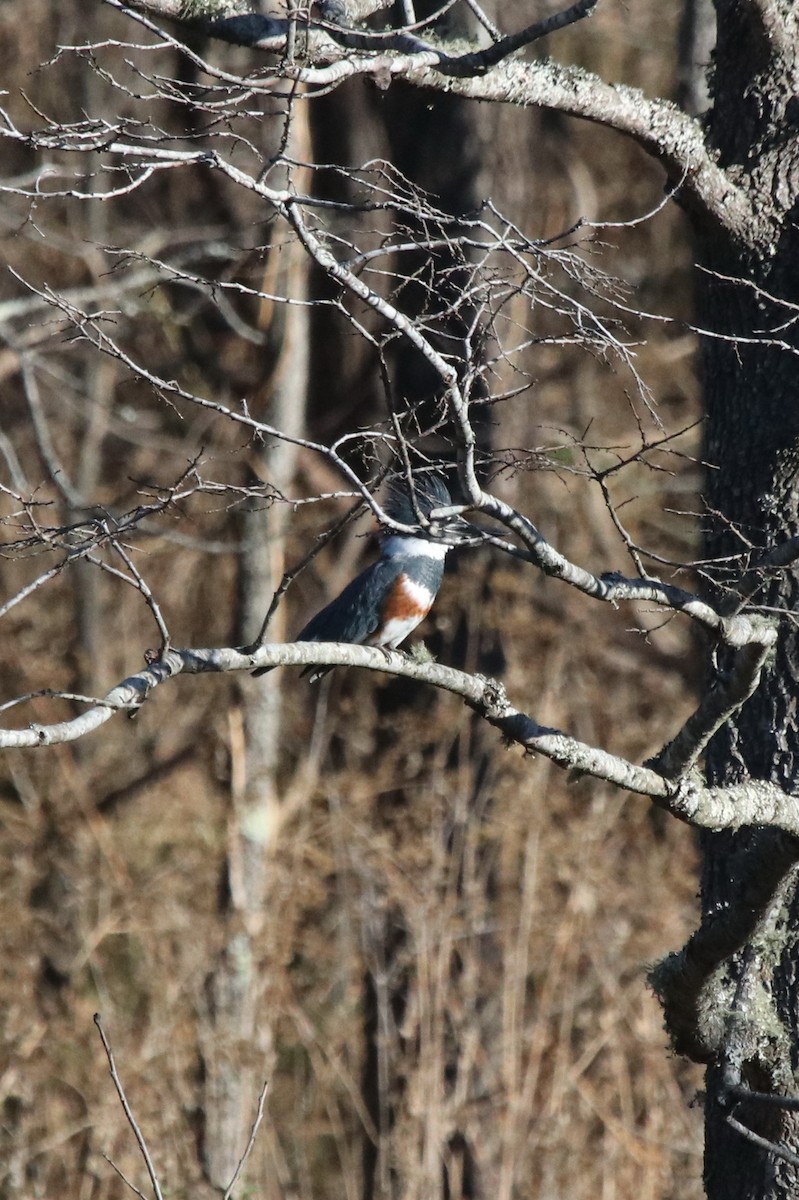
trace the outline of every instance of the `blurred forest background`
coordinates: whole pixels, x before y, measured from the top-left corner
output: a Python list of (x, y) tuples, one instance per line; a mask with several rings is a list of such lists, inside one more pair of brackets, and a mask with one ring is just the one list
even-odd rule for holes
[[(187, 677), (159, 691), (134, 719), (117, 717), (87, 740), (39, 752), (6, 752), (0, 765), (0, 1022), (0, 1195), (108, 1200), (127, 1191), (103, 1154), (144, 1188), (142, 1164), (110, 1081), (91, 1014), (101, 1011), (129, 1097), (169, 1196), (214, 1196), (245, 1145), (262, 1081), (269, 1079), (266, 1113), (239, 1192), (272, 1200), (460, 1197), (681, 1200), (701, 1195), (701, 1116), (690, 1106), (700, 1072), (669, 1056), (658, 1003), (645, 986), (646, 965), (683, 943), (696, 917), (694, 835), (650, 810), (646, 802), (508, 750), (454, 698), (365, 672), (337, 672), (319, 689), (286, 670), (258, 679)], [(276, 268), (258, 199), (207, 170), (166, 171), (132, 194), (101, 204), (0, 197), (1, 258), (24, 278), (120, 311), (120, 335), (152, 372), (233, 406), (268, 415), (287, 374), (307, 392), (307, 434), (323, 442), (374, 421), (383, 385), (366, 346), (333, 310), (315, 310), (298, 336), (310, 347), (306, 376), (287, 361), (286, 312), (264, 302), (225, 312), (203, 291), (154, 275), (144, 258), (120, 272), (118, 247), (258, 289)], [(348, 166), (388, 158), (448, 211), (465, 211), (487, 195), (532, 238), (554, 237), (580, 218), (599, 223), (591, 251), (599, 265), (626, 283), (630, 308), (690, 320), (690, 237), (684, 217), (663, 199), (663, 174), (617, 135), (564, 118), (355, 80), (306, 106), (295, 126), (301, 160)], [(637, 761), (655, 752), (689, 708), (698, 662), (688, 627), (639, 606), (603, 607), (484, 548), (458, 554), (421, 636), (442, 662), (502, 676), (512, 698), (541, 721)], [(0, 275), (0, 482), (45, 504), (47, 524), (66, 526), (87, 512), (126, 511), (180, 475), (198, 453), (228, 485), (263, 477), (261, 450), (223, 419), (167, 405), (117, 361), (97, 354), (4, 268)], [(526, 470), (499, 470), (496, 489), (526, 512), (564, 554), (596, 571), (629, 570), (629, 560), (580, 445), (600, 468), (635, 453), (649, 416), (634, 399), (629, 378), (580, 346), (531, 346), (526, 367), (533, 385), (519, 405), (492, 412), (482, 436), (524, 455)], [(140, 594), (87, 562), (75, 562), (3, 614), (0, 700), (45, 687), (97, 695), (137, 668), (158, 635)], [(199, 493), (138, 529), (136, 558), (180, 645), (241, 644), (259, 624), (242, 599), (246, 559), (271, 532), (259, 507)], [(700, 442), (693, 338), (681, 328), (631, 315), (627, 328), (665, 433), (688, 429), (669, 453), (634, 462), (609, 483), (632, 540), (674, 562), (696, 558)], [(146, 37), (120, 14), (81, 0), (6, 0), (0, 7), (0, 79), (19, 122), (35, 108), (63, 120), (141, 110), (82, 54), (54, 55), (58, 46)], [(677, 97), (680, 0), (638, 5), (606, 0), (596, 15), (539, 50), (665, 97)], [(279, 618), (286, 637), (345, 583), (371, 552), (362, 522), (327, 545), (289, 591)], [(233, 839), (249, 792), (261, 786), (275, 793), (259, 904), (237, 907)], [(21, 554), (14, 498), (1, 495), (0, 607), (62, 558)], [(349, 505), (336, 502), (285, 509), (285, 561), (295, 563)], [(323, 459), (301, 450), (289, 463), (288, 496), (314, 496), (343, 486)], [(269, 771), (252, 780), (247, 732), (279, 695), (281, 704)], [(195, 145), (206, 135), (190, 104), (149, 100), (146, 107)], [(187, 57), (166, 46), (146, 66), (191, 88), (201, 82)], [(30, 185), (42, 163), (25, 147), (4, 148), (3, 178)], [(252, 70), (251, 53), (198, 39), (194, 49), (228, 71)], [(267, 112), (242, 116), (237, 132), (266, 148), (283, 129)], [(78, 711), (70, 702), (36, 699), (18, 720), (51, 720)], [(419, 385), (411, 360), (394, 364), (407, 394)], [(500, 5), (506, 28), (524, 24), (526, 5)], [(117, 66), (135, 53), (108, 49)]]

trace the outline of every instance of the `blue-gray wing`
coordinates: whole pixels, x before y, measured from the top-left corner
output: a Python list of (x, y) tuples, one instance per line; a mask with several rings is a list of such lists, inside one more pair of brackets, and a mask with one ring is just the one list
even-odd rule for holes
[(296, 641), (343, 642), (362, 644), (377, 630), (381, 622), (384, 601), (403, 570), (397, 559), (386, 558), (377, 561), (362, 572), (344, 588), (340, 595), (314, 616), (296, 637)]

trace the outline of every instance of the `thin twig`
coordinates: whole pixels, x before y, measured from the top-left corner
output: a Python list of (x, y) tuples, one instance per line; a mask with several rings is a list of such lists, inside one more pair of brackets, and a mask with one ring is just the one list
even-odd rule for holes
[[(102, 1024), (102, 1020), (99, 1013), (95, 1013), (93, 1020), (98, 1030), (108, 1062), (111, 1076), (113, 1082), (128, 1122), (136, 1140), (145, 1163), (156, 1200), (164, 1200), (154, 1166), (144, 1137), (136, 1121), (126, 1097), (124, 1089), (117, 1071), (113, 1053)], [(137, 1195), (142, 1195), (137, 1189)]]
[(783, 1096), (773, 1093), (767, 1093), (750, 1089), (743, 1085), (737, 1085), (728, 1089), (728, 1094), (734, 1097), (737, 1101), (746, 1102), (750, 1101), (794, 1112), (799, 1111), (799, 1097)]
[(477, 20), (482, 25), (495, 41), (501, 37), (501, 33), (498, 28), (483, 10), (476, 0), (465, 0), (466, 5), (470, 9)]
[(737, 1119), (731, 1113), (725, 1116), (726, 1123), (748, 1141), (763, 1150), (795, 1167), (799, 1167), (799, 1156), (786, 1148), (756, 1133)]
[(147, 1198), (141, 1190), (131, 1181), (111, 1158), (102, 1150), (101, 1155), (127, 1187), (131, 1190), (142, 1200), (147, 1200)]
[(265, 1081), (259, 1096), (256, 1115), (252, 1125), (248, 1142), (224, 1194), (223, 1200), (230, 1200), (233, 1189), (245, 1164), (252, 1150), (263, 1115), (265, 1101), (269, 1086), (269, 1082)]
[(75, 510), (85, 506), (85, 499), (80, 494), (68, 475), (58, 457), (52, 441), (43, 407), (34, 369), (31, 363), (30, 351), (23, 351), (20, 355), (20, 364), (24, 390), (31, 418), (31, 422), (38, 449), (54, 485), (68, 504)]
[(252, 645), (253, 649), (258, 648), (264, 641), (271, 620), (283, 596), (293, 582), (328, 543), (338, 535), (340, 531), (363, 511), (363, 503), (359, 500), (331, 527), (318, 537), (312, 547), (299, 561), (285, 571), (281, 580), (273, 595), (260, 629)]
[(34, 699), (45, 698), (60, 699), (93, 706), (107, 706), (116, 709), (124, 709), (131, 706), (109, 704), (109, 702), (101, 698), (82, 694), (62, 691), (50, 688), (43, 688), (16, 697), (0, 705), (0, 712), (6, 711), (20, 704), (29, 702)]
[(134, 585), (143, 595), (157, 625), (161, 638), (161, 653), (170, 647), (171, 641), (170, 634), (158, 604), (151, 590), (125, 550), (116, 539), (112, 537), (111, 542), (114, 549), (123, 560), (134, 578)]

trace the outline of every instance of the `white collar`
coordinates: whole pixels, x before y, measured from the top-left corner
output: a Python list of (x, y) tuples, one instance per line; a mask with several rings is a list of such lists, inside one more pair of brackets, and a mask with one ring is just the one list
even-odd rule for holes
[(396, 534), (392, 534), (383, 538), (381, 548), (381, 557), (424, 557), (438, 561), (443, 561), (452, 547), (443, 542), (435, 542), (425, 538)]

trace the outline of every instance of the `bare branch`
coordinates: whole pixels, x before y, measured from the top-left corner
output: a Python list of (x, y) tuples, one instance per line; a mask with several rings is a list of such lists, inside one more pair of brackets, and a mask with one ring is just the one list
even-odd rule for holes
[(111, 1158), (106, 1153), (101, 1151), (102, 1156), (116, 1174), (129, 1189), (142, 1200), (146, 1200), (145, 1194), (131, 1181)]
[[(489, 47), (462, 54), (449, 54), (442, 45), (424, 41), (411, 31), (417, 27), (412, 7), (404, 12), (406, 23), (402, 29), (376, 32), (355, 29), (333, 20), (306, 22), (301, 31), (307, 40), (306, 55), (317, 60), (331, 57), (331, 48), (325, 44), (325, 33), (334, 44), (347, 50), (388, 52), (431, 56), (437, 70), (443, 75), (468, 76), (484, 73), (517, 51), (590, 15), (599, 0), (577, 0), (570, 7), (535, 22), (512, 34), (502, 36), (497, 33)], [(238, 45), (283, 53), (286, 63), (292, 64), (296, 56), (298, 31), (293, 20), (264, 15), (228, 0), (204, 1), (195, 10), (191, 3), (176, 8), (172, 0), (132, 0), (124, 6), (115, 0), (105, 0), (114, 7), (127, 8), (159, 17), (196, 23), (213, 36)], [(481, 23), (487, 28), (491, 27), (481, 12)]]
[[(663, 1006), (667, 1026), (675, 1051), (699, 1062), (710, 1062), (721, 1053), (726, 1033), (726, 1023), (716, 1019), (712, 1025), (708, 1025), (702, 1003), (704, 991), (720, 966), (751, 941), (782, 882), (799, 861), (799, 823), (793, 822), (793, 836), (757, 840), (749, 849), (755, 869), (741, 883), (741, 890), (735, 905), (710, 916), (681, 951), (671, 954), (652, 970), (649, 979)], [(748, 788), (770, 789), (772, 785), (751, 783)]]
[(23, 352), (20, 357), (21, 371), (25, 394), (40, 455), (45, 463), (52, 481), (71, 507), (79, 507), (86, 502), (78, 493), (58, 458), (50, 436), (47, 420), (44, 413), (35, 373), (28, 353)]
[(153, 616), (161, 636), (161, 653), (169, 648), (171, 640), (170, 635), (159, 606), (151, 590), (126, 551), (117, 539), (112, 539), (112, 544), (116, 552), (124, 561), (133, 578), (133, 584), (142, 594)]
[[(577, 0), (570, 7), (533, 23), (514, 34), (497, 37), (489, 47), (464, 54), (453, 55), (445, 53), (441, 48), (404, 33), (373, 35), (327, 26), (333, 36), (342, 46), (357, 50), (395, 50), (401, 53), (436, 53), (438, 57), (435, 66), (437, 71), (446, 76), (469, 77), (484, 73), (517, 51), (590, 15), (599, 0)], [(211, 31), (216, 32), (216, 27), (212, 24)], [(241, 18), (230, 18), (234, 23)]]
[[(615, 573), (596, 576), (569, 560), (550, 544), (528, 518), (491, 494), (481, 493), (481, 499), (476, 506), (479, 511), (497, 520), (518, 535), (526, 547), (526, 552), (515, 550), (516, 556), (526, 557), (549, 576), (563, 580), (585, 594), (613, 605), (621, 601), (646, 601), (683, 613), (722, 639), (725, 644), (735, 647), (754, 644), (772, 645), (777, 633), (765, 629), (755, 630), (756, 621), (749, 617), (724, 617), (713, 606), (695, 594), (656, 579), (631, 579)], [(790, 538), (785, 550), (786, 561), (792, 561), (799, 552), (799, 543)]]
[(163, 1200), (160, 1184), (144, 1137), (136, 1121), (127, 1099), (123, 1086), (118, 1074), (112, 1050), (104, 1030), (100, 1014), (96, 1013), (94, 1017), (94, 1022), (98, 1030), (109, 1065), (110, 1073), (124, 1112), (138, 1145), (147, 1170), (156, 1200)]
[(764, 630), (767, 635), (762, 641), (745, 645), (736, 653), (732, 666), (726, 673), (716, 676), (704, 695), (698, 707), (676, 736), (655, 759), (648, 763), (669, 778), (681, 778), (692, 769), (711, 738), (754, 692), (759, 684), (764, 663), (776, 640), (776, 629)]
[[(620, 84), (610, 84), (588, 71), (547, 61), (532, 63), (511, 61), (484, 76), (463, 80), (448, 79), (446, 90), (469, 98), (551, 109), (610, 128), (631, 138), (664, 167), (673, 185), (679, 183), (674, 197), (701, 217), (706, 216), (745, 243), (759, 230), (763, 219), (755, 213), (745, 192), (717, 165), (706, 144), (701, 125), (669, 102), (649, 99), (641, 90)], [(400, 73), (410, 82), (436, 89), (436, 72), (429, 66), (406, 64)]]
[[(386, 80), (396, 76), (422, 87), (452, 92), (474, 99), (548, 108), (606, 126), (631, 138), (662, 165), (672, 180), (680, 182), (676, 197), (702, 217), (708, 218), (746, 244), (766, 233), (764, 216), (754, 211), (746, 193), (717, 164), (706, 143), (701, 124), (668, 102), (648, 99), (639, 89), (610, 84), (590, 72), (545, 61), (529, 63), (506, 59), (507, 54), (554, 29), (586, 16), (597, 0), (580, 0), (572, 7), (473, 54), (448, 56), (444, 50), (402, 32), (392, 39), (342, 30), (328, 24), (308, 28), (307, 56), (314, 64), (284, 70), (286, 74), (312, 87), (326, 87), (363, 73)], [(196, 12), (208, 20), (207, 31), (232, 42), (278, 53), (285, 52), (289, 22), (246, 11), (228, 1), (204, 2)], [(173, 19), (190, 19), (192, 5), (177, 5), (174, 0), (132, 0), (131, 9)], [(363, 58), (346, 51), (375, 50)]]
[(114, 687), (99, 703), (77, 718), (48, 725), (36, 723), (23, 730), (0, 729), (0, 748), (41, 747), (75, 741), (104, 725), (118, 709), (136, 710), (156, 687), (177, 675), (246, 670), (268, 666), (353, 666), (413, 679), (460, 697), (487, 722), (499, 730), (509, 743), (522, 746), (529, 753), (539, 753), (566, 769), (602, 780), (651, 798), (678, 819), (697, 827), (717, 830), (748, 825), (771, 826), (799, 836), (799, 819), (793, 798), (774, 785), (758, 781), (727, 788), (704, 787), (693, 778), (674, 781), (648, 766), (639, 766), (535, 721), (510, 703), (500, 683), (431, 662), (420, 662), (403, 654), (366, 646), (334, 643), (301, 642), (282, 645), (264, 645), (254, 650), (226, 648), (170, 649), (156, 661)]
[(795, 1167), (799, 1167), (799, 1156), (782, 1145), (774, 1142), (758, 1134), (736, 1118), (732, 1114), (728, 1114), (725, 1119), (728, 1125), (737, 1132), (746, 1140), (771, 1155)]
[(263, 1116), (266, 1097), (270, 1083), (265, 1081), (260, 1092), (257, 1105), (256, 1115), (253, 1122), (247, 1144), (224, 1194), (223, 1200), (230, 1200), (234, 1187), (253, 1148)]

